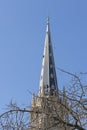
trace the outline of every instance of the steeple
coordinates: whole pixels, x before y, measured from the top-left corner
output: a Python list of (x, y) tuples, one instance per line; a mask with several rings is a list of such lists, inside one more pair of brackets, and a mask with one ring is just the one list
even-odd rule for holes
[[(42, 67), (40, 81), (39, 92), (37, 96), (36, 97), (33, 93), (31, 108), (29, 109), (33, 112), (30, 113), (30, 130), (64, 130), (64, 127), (66, 130), (70, 130), (71, 129), (67, 126), (66, 125), (69, 120), (68, 112), (65, 106), (68, 105), (66, 101), (66, 97), (65, 90), (64, 88), (63, 96), (59, 96), (59, 92), (58, 89), (56, 73), (55, 66), (54, 58), (53, 53), (52, 43), (51, 41), (50, 26), (49, 19), (47, 20), (46, 33), (44, 49), (43, 57), (42, 62)], [(65, 123), (66, 124), (61, 123), (61, 118)], [(59, 120), (54, 120), (57, 119)]]
[(51, 40), (50, 29), (49, 17), (47, 20), (46, 33), (45, 41), (44, 50), (42, 63), (42, 67), (40, 80), (39, 95), (40, 96), (51, 96), (58, 95), (58, 89), (57, 80), (55, 66), (53, 52), (52, 44)]

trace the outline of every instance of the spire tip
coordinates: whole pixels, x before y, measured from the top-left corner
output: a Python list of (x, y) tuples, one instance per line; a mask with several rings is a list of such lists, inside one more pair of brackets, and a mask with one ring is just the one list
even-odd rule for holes
[(46, 32), (49, 32), (49, 17), (47, 17), (47, 27)]
[(49, 24), (49, 15), (47, 18), (47, 24)]

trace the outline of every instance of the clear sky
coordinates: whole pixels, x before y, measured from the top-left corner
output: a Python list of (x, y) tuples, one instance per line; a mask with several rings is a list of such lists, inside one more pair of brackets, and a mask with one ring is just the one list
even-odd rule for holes
[[(38, 92), (40, 75), (42, 60), (43, 51), (45, 35), (46, 25), (46, 20), (49, 15), (50, 19), (50, 24), (52, 41), (55, 59), (56, 67), (59, 67), (73, 73), (86, 72), (87, 72), (87, 36), (87, 0), (0, 0), (0, 111), (2, 111), (2, 109), (6, 107), (5, 105), (9, 103), (10, 100), (12, 99), (18, 102), (18, 103), (27, 105), (30, 104), (31, 100), (31, 94), (29, 94), (28, 90), (36, 93)], [(57, 70), (57, 74), (58, 78), (59, 88), (63, 87), (61, 86), (67, 84), (67, 82), (64, 77), (62, 73)]]

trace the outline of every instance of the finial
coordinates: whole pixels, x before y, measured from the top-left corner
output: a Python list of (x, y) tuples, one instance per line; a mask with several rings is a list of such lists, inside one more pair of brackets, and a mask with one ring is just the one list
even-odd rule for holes
[(35, 106), (35, 94), (33, 92), (32, 99), (32, 106)]
[(47, 17), (47, 25), (46, 32), (49, 32), (49, 17)]
[(63, 96), (66, 96), (66, 89), (64, 85), (63, 88)]
[(65, 103), (66, 105), (66, 89), (64, 85), (63, 90), (63, 100)]
[(49, 24), (49, 15), (47, 18), (47, 24)]

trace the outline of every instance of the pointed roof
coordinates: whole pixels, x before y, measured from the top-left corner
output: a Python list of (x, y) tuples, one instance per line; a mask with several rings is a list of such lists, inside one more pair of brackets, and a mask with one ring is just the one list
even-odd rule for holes
[(42, 63), (42, 67), (40, 80), (39, 95), (40, 96), (47, 96), (52, 95), (50, 96), (57, 95), (58, 95), (58, 89), (57, 80), (55, 66), (53, 52), (52, 44), (51, 40), (50, 29), (49, 17), (47, 20), (46, 33), (45, 41), (44, 50), (43, 58)]

